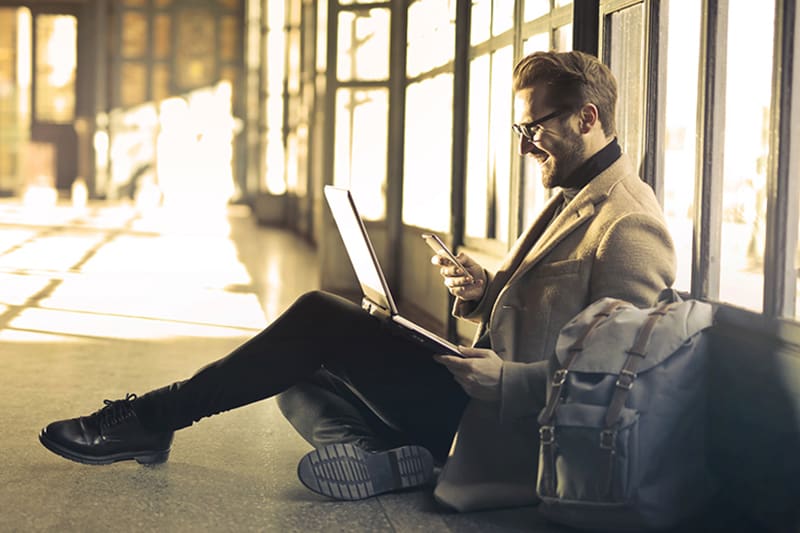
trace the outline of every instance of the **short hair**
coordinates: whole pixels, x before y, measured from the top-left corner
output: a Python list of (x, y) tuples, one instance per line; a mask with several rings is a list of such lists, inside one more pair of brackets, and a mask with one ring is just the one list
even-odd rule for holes
[(524, 57), (515, 65), (513, 76), (513, 88), (514, 92), (541, 84), (547, 85), (546, 100), (551, 107), (566, 109), (572, 108), (576, 110), (585, 103), (593, 103), (597, 108), (604, 133), (608, 136), (615, 135), (615, 109), (617, 97), (617, 82), (611, 70), (595, 57), (580, 51), (561, 52), (549, 51), (538, 51)]

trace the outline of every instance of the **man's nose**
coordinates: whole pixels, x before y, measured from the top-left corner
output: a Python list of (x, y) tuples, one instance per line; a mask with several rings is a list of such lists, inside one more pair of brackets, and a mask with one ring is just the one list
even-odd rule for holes
[(520, 155), (524, 155), (533, 151), (534, 147), (533, 142), (523, 135), (519, 135), (519, 141), (518, 150)]

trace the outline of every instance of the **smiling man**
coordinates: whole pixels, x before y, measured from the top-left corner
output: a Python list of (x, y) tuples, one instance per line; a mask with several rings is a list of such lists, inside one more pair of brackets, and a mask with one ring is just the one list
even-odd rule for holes
[(440, 501), (461, 510), (534, 503), (538, 452), (537, 416), (544, 405), (546, 388), (546, 358), (553, 352), (560, 328), (589, 304), (603, 297), (619, 298), (643, 307), (653, 304), (660, 290), (672, 284), (675, 270), (674, 249), (655, 195), (634, 171), (634, 165), (621, 150), (615, 136), (616, 82), (611, 71), (596, 58), (580, 52), (538, 52), (521, 59), (515, 68), (513, 84), (516, 101), (516, 122), (512, 127), (519, 137), (519, 154), (535, 158), (540, 167), (544, 187), (557, 190), (543, 212), (515, 243), (499, 270), (489, 273), (464, 253), (458, 255), (473, 281), (467, 279), (445, 259), (434, 256), (450, 292), (456, 297), (455, 316), (479, 322), (474, 347), (462, 350), (467, 357), (437, 356), (436, 360), (446, 366), (471, 399), (463, 414), (454, 445), (435, 492)]

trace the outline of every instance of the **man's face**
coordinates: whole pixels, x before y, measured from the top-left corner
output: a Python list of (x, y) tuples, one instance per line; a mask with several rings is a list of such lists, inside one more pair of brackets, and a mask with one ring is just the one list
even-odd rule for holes
[[(561, 186), (565, 180), (585, 159), (585, 142), (576, 128), (574, 114), (568, 112), (543, 122), (536, 129), (532, 139), (520, 134), (519, 143), (519, 153), (523, 156), (527, 154), (535, 159), (540, 166), (543, 185), (547, 188)], [(546, 87), (537, 86), (518, 91), (515, 95), (515, 124), (529, 124), (559, 110), (545, 104), (545, 95)]]

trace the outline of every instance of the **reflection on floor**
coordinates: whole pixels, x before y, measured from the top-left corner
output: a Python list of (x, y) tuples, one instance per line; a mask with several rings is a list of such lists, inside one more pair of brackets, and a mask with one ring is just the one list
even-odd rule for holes
[(269, 400), (214, 417), (177, 434), (168, 464), (146, 468), (132, 462), (93, 468), (60, 459), (40, 446), (36, 437), (41, 427), (52, 420), (86, 414), (100, 407), (104, 398), (117, 399), (129, 392), (142, 392), (188, 376), (204, 364), (227, 353), (270, 321), (302, 292), (315, 288), (319, 278), (313, 249), (286, 232), (255, 227), (245, 207), (197, 215), (156, 211), (141, 213), (126, 205), (98, 205), (77, 212), (67, 205), (36, 212), (8, 200), (0, 205), (0, 414), (4, 432), (0, 483), (1, 531), (487, 531), (552, 530), (531, 510), (456, 515), (442, 510), (433, 501), (429, 489), (350, 503), (332, 502), (307, 492), (295, 478), (296, 462), (310, 447), (298, 437)]

